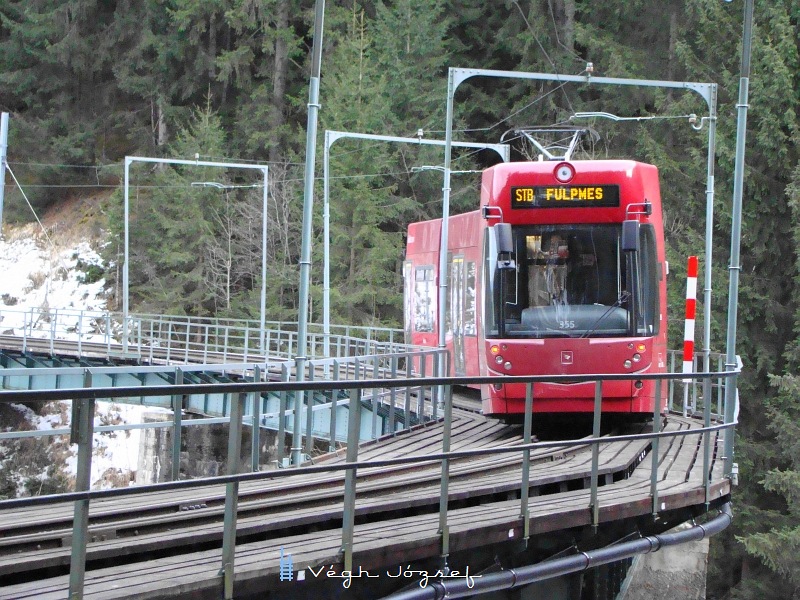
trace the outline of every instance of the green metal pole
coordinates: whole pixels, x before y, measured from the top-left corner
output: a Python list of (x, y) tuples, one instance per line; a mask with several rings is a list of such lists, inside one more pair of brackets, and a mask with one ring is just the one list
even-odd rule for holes
[[(729, 272), (728, 315), (726, 349), (726, 369), (730, 371), (737, 369), (736, 344), (740, 258), (744, 164), (746, 136), (753, 15), (753, 0), (745, 0), (740, 84), (739, 89), (737, 128), (731, 234), (731, 247)], [(725, 399), (725, 423), (734, 423), (737, 411), (737, 377), (733, 376), (727, 379)], [(729, 478), (733, 471), (735, 430), (730, 428), (725, 431), (724, 448), (724, 475)]]
[[(316, 140), (319, 105), (319, 91), (321, 67), (322, 42), (324, 11), (324, 0), (316, 0), (315, 11), (315, 24), (312, 54), (312, 71), (309, 87), (308, 115), (304, 188), (304, 200), (300, 265), (299, 316), (298, 317), (298, 344), (296, 360), (296, 381), (304, 381), (306, 356), (308, 343), (309, 297), (311, 266), (311, 246), (313, 215)], [(304, 392), (298, 391), (295, 395), (295, 410), (293, 424), (292, 464), (299, 466), (302, 461), (301, 413), (304, 402)]]

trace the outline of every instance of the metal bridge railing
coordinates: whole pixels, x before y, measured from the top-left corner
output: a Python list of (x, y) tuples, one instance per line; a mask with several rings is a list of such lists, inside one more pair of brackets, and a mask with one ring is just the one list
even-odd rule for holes
[[(247, 362), (258, 357), (293, 358), (298, 354), (297, 322), (267, 321), (263, 332), (256, 320), (249, 320), (139, 314), (129, 316), (126, 323), (121, 313), (60, 309), (46, 310), (38, 309), (18, 310), (3, 308), (0, 312), (0, 325), (5, 333), (22, 339), (23, 350), (34, 340), (49, 340), (49, 351), (54, 352), (58, 340), (73, 340), (81, 351), (83, 346), (104, 347), (110, 356), (123, 352), (144, 360), (164, 359), (170, 362)], [(339, 357), (398, 352), (405, 348), (403, 330), (379, 327), (331, 326), (331, 333), (326, 335), (317, 323), (309, 326), (309, 354), (311, 358)]]
[[(72, 442), (78, 442), (78, 473), (75, 493), (1, 501), (0, 509), (44, 505), (67, 501), (74, 502), (69, 598), (82, 598), (84, 586), (89, 503), (95, 499), (224, 483), (226, 487), (225, 513), (221, 563), (226, 598), (233, 598), (238, 489), (240, 482), (341, 470), (345, 470), (341, 558), (343, 569), (352, 571), (358, 469), (435, 461), (442, 463), (438, 534), (442, 558), (449, 554), (448, 499), (450, 463), (458, 459), (493, 454), (522, 453), (523, 462), (520, 486), (520, 518), (524, 539), (530, 536), (529, 490), (530, 454), (533, 449), (592, 444), (592, 460), (589, 509), (593, 526), (599, 525), (599, 454), (601, 445), (644, 439), (650, 439), (652, 457), (650, 491), (653, 516), (665, 509), (659, 502), (658, 474), (659, 444), (664, 437), (703, 435), (703, 481), (707, 508), (711, 502), (712, 455), (711, 434), (720, 431), (732, 436), (735, 423), (712, 424), (711, 402), (703, 404), (703, 428), (671, 432), (660, 432), (660, 407), (655, 406), (653, 433), (600, 438), (602, 380), (630, 380), (630, 376), (592, 376), (580, 376), (581, 381), (595, 381), (593, 435), (591, 439), (532, 443), (533, 390), (536, 383), (560, 381), (565, 377), (441, 378), (398, 379), (392, 382), (377, 379), (289, 382), (263, 382), (164, 386), (157, 388), (124, 387), (95, 389), (0, 392), (0, 402), (20, 402), (71, 398), (73, 402)], [(233, 396), (228, 444), (228, 470), (225, 476), (90, 492), (88, 476), (90, 463), (95, 399), (99, 397), (119, 398), (146, 395), (172, 394), (177, 397), (197, 393), (229, 394)], [(242, 429), (248, 398), (264, 392), (297, 392), (343, 391), (347, 396), (349, 425), (345, 463), (239, 474), (237, 458), (241, 450)], [(398, 395), (410, 387), (424, 390), (445, 389), (441, 453), (359, 463), (358, 422), (364, 396), (369, 390), (393, 388)], [(526, 383), (526, 414), (523, 428), (524, 444), (515, 446), (501, 446), (453, 452), (450, 448), (450, 433), (452, 421), (451, 387), (468, 383), (484, 384), (504, 382)], [(712, 380), (724, 380), (727, 385), (736, 385), (737, 371), (694, 373), (689, 376), (699, 381), (705, 398), (711, 398)], [(656, 379), (657, 394), (663, 384), (688, 377), (682, 374), (636, 375), (636, 379)], [(726, 476), (730, 475), (731, 456), (723, 458)], [(86, 369), (86, 383), (91, 384), (91, 371)], [(363, 366), (355, 363), (353, 373), (358, 374)], [(568, 380), (575, 382), (575, 376), (567, 376)]]
[[(314, 439), (329, 439), (329, 451), (347, 439), (347, 423), (340, 414), (348, 409), (349, 401), (336, 386), (337, 382), (389, 380), (389, 384), (374, 387), (363, 393), (362, 402), (370, 405), (371, 417), (359, 426), (361, 440), (374, 439), (423, 421), (438, 418), (440, 408), (432, 390), (425, 386), (408, 386), (400, 390), (392, 383), (399, 378), (414, 380), (436, 370), (440, 360), (447, 360), (447, 352), (436, 349), (420, 349), (401, 353), (312, 360), (306, 362), (305, 381), (327, 380), (333, 382), (329, 389), (305, 396), (306, 401), (300, 406), (302, 427), (298, 437), (305, 440), (305, 453), (311, 456)], [(189, 364), (178, 366), (55, 367), (0, 367), (0, 390), (49, 390), (48, 399), (55, 399), (54, 391), (88, 385), (97, 388), (116, 388), (137, 385), (141, 394), (125, 397), (125, 403), (173, 408), (173, 469), (179, 462), (181, 417), (181, 412), (218, 416), (230, 416), (235, 394), (221, 391), (180, 394), (164, 387), (204, 382), (210, 385), (216, 381), (267, 382), (271, 381), (289, 383), (298, 379), (294, 363), (289, 361), (274, 361), (263, 363)], [(296, 407), (290, 390), (253, 393), (247, 400), (244, 419), (250, 423), (278, 431), (278, 463), (283, 462), (286, 437), (292, 434), (293, 415)], [(253, 432), (253, 471), (258, 468), (259, 426)], [(20, 433), (0, 433), (0, 439), (26, 436)], [(107, 398), (95, 394), (95, 400), (118, 399), (119, 395), (113, 393)], [(71, 398), (69, 391), (59, 397)], [(159, 395), (153, 389), (163, 390)], [(54, 435), (62, 432), (50, 431)]]
[[(724, 401), (725, 377), (712, 378), (709, 391), (698, 380), (690, 376), (678, 379), (670, 379), (668, 385), (668, 406), (670, 411), (685, 415), (701, 416), (704, 412), (707, 404), (711, 407), (712, 419), (722, 420), (724, 413)], [(725, 355), (721, 353), (709, 353), (709, 369), (718, 372), (725, 371)], [(669, 362), (669, 373), (676, 373), (676, 365), (680, 368), (683, 361), (683, 350), (668, 350)], [(705, 363), (705, 355), (701, 352), (694, 352), (693, 357), (693, 371), (697, 372), (702, 370)]]

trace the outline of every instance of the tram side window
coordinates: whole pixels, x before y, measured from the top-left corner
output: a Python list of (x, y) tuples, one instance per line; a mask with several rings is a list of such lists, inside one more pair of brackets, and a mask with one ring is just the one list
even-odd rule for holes
[(412, 273), (412, 262), (406, 259), (403, 264), (404, 296), (404, 323), (405, 329), (404, 331), (406, 343), (411, 343), (412, 311), (412, 302), (413, 298), (412, 293), (413, 288)]
[(464, 322), (464, 334), (467, 336), (477, 336), (476, 320), (477, 308), (477, 298), (476, 289), (477, 275), (476, 264), (473, 260), (466, 262), (466, 292)]
[(436, 292), (434, 282), (434, 270), (432, 266), (417, 267), (415, 271), (414, 296), (414, 316), (413, 320), (414, 324), (414, 330), (418, 332), (431, 332), (434, 330), (435, 304), (435, 296)]

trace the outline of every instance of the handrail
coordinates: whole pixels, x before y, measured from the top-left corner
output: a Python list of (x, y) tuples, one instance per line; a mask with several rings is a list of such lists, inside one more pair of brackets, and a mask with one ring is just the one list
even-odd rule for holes
[(660, 438), (681, 437), (719, 431), (734, 427), (738, 422), (670, 432), (635, 434), (571, 440), (548, 441), (486, 448), (478, 448), (384, 459), (303, 466), (294, 468), (216, 476), (140, 485), (129, 487), (100, 489), (0, 500), (0, 509), (25, 508), (74, 501), (104, 499), (225, 484), (253, 482), (262, 480), (322, 473), (384, 467), (488, 456), (551, 448), (567, 448)]
[[(215, 393), (226, 394), (300, 390), (309, 391), (352, 389), (368, 389), (378, 387), (454, 386), (472, 384), (488, 384), (501, 383), (506, 384), (543, 383), (642, 380), (681, 380), (689, 377), (698, 379), (713, 378), (729, 379), (740, 374), (738, 369), (734, 371), (685, 373), (550, 375), (496, 377), (492, 376), (472, 377), (431, 377), (384, 379), (370, 379), (331, 381), (276, 382), (207, 383), (174, 385), (83, 388), (73, 388), (49, 390), (0, 390), (0, 403), (7, 402), (95, 399), (114, 397), (128, 397)], [(95, 371), (93, 367), (84, 367), (81, 371)]]
[[(558, 446), (591, 445), (593, 451), (590, 503), (591, 525), (599, 526), (598, 478), (599, 472), (596, 457), (601, 445), (634, 440), (651, 439), (654, 453), (661, 438), (694, 435), (702, 436), (705, 446), (703, 469), (703, 480), (706, 492), (706, 506), (710, 505), (711, 470), (709, 463), (711, 433), (735, 428), (736, 422), (711, 425), (710, 402), (705, 405), (703, 427), (684, 431), (637, 434), (599, 438), (599, 424), (602, 417), (601, 380), (656, 380), (659, 388), (662, 380), (702, 379), (704, 395), (709, 396), (712, 379), (727, 380), (740, 374), (738, 370), (725, 372), (649, 374), (489, 377), (435, 377), (288, 382), (263, 382), (163, 385), (149, 387), (85, 388), (46, 390), (0, 391), (0, 403), (39, 400), (73, 399), (73, 421), (73, 442), (78, 441), (80, 467), (85, 471), (91, 458), (92, 422), (83, 406), (91, 407), (97, 398), (167, 395), (179, 397), (183, 394), (232, 394), (236, 408), (229, 430), (229, 447), (238, 448), (242, 433), (243, 409), (249, 395), (268, 391), (351, 390), (346, 463), (342, 464), (318, 465), (285, 470), (234, 474), (219, 477), (187, 480), (108, 490), (79, 490), (74, 493), (0, 501), (0, 509), (74, 501), (77, 514), (88, 514), (88, 503), (95, 499), (226, 483), (224, 539), (235, 539), (238, 482), (322, 472), (345, 471), (342, 537), (342, 565), (351, 571), (354, 551), (353, 540), (357, 469), (404, 464), (442, 462), (439, 532), (442, 559), (446, 560), (449, 551), (448, 506), (447, 497), (450, 462), (457, 459), (496, 454), (523, 453), (523, 463), (529, 464), (531, 450)], [(450, 451), (448, 444), (452, 415), (450, 398), (452, 386), (469, 383), (526, 383), (526, 397), (534, 399), (533, 388), (537, 383), (562, 381), (595, 381), (595, 435), (590, 439), (527, 443), (520, 445)], [(372, 461), (358, 461), (358, 424), (362, 390), (405, 387), (444, 388), (445, 409), (443, 423), (443, 451), (439, 453)], [(73, 554), (71, 569), (77, 575), (70, 585), (70, 597), (82, 597), (88, 520), (75, 518), (73, 526)], [(229, 568), (225, 570), (225, 591), (233, 591), (233, 553), (230, 547), (225, 558)], [(651, 475), (653, 515), (660, 513), (655, 469)], [(521, 519), (528, 521), (527, 494), (521, 494)], [(525, 420), (525, 439), (530, 439), (530, 419)], [(84, 369), (87, 382), (91, 384), (92, 368)], [(520, 484), (520, 489), (529, 485), (526, 477)], [(654, 416), (661, 410), (656, 406)], [(733, 457), (723, 457), (727, 462)]]

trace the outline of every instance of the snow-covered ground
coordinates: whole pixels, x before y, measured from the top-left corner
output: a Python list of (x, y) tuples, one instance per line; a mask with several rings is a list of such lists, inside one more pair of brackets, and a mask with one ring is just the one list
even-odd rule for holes
[[(69, 244), (52, 245), (44, 235), (35, 235), (30, 225), (19, 229), (6, 228), (6, 236), (0, 239), (0, 333), (19, 335), (22, 327), (27, 325), (30, 335), (49, 335), (50, 320), (30, 317), (62, 310), (104, 312), (107, 302), (102, 279), (93, 283), (85, 283), (87, 266), (102, 264), (101, 258), (89, 242), (84, 240)], [(137, 469), (141, 429), (95, 433), (94, 439), (95, 447), (92, 457), (92, 487), (99, 488), (130, 484)], [(141, 423), (144, 411), (152, 412), (159, 409), (123, 404), (97, 402), (95, 426), (112, 424)], [(68, 401), (64, 406), (51, 406), (40, 415), (21, 405), (12, 405), (13, 409), (22, 413), (32, 429), (44, 430), (68, 428), (71, 412)], [(75, 476), (77, 446), (73, 444), (65, 455), (63, 468), (68, 475)], [(0, 441), (0, 464), (9, 458)], [(20, 480), (17, 487), (20, 494), (26, 494)], [(35, 323), (34, 332), (30, 332), (31, 323)]]
[[(63, 309), (103, 311), (107, 308), (104, 290), (105, 279), (93, 283), (83, 283), (86, 274), (77, 269), (79, 259), (84, 265), (102, 265), (102, 259), (86, 240), (74, 246), (58, 250), (30, 237), (9, 241), (0, 238), (0, 302), (4, 308), (20, 310), (39, 309)], [(1, 326), (5, 328), (11, 325), (4, 321)]]

